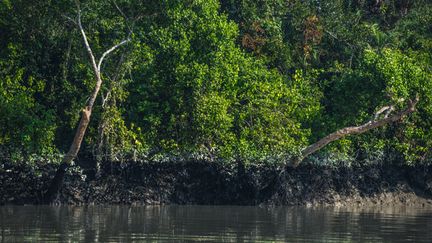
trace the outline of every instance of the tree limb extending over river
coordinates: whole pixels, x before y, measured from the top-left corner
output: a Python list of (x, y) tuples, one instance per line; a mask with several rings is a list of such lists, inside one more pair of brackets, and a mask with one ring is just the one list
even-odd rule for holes
[[(328, 135), (316, 142), (303, 149), (300, 156), (294, 159), (290, 165), (291, 167), (297, 167), (305, 158), (319, 150), (328, 144), (349, 135), (361, 134), (366, 132), (372, 129), (380, 127), (390, 123), (395, 122), (402, 119), (409, 114), (416, 110), (416, 106), (419, 100), (419, 96), (417, 94), (414, 100), (409, 100), (407, 108), (395, 114), (391, 115), (389, 113), (395, 109), (392, 105), (381, 108), (374, 116), (374, 118), (366, 123), (359, 126), (355, 126), (347, 127), (341, 129)], [(386, 110), (390, 111), (383, 118), (377, 119), (380, 114)]]

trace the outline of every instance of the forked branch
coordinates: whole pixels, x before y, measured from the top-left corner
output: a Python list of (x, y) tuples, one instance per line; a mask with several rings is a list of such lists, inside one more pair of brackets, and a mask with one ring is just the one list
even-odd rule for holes
[(105, 57), (121, 46), (127, 43), (129, 39), (123, 41), (104, 52), (98, 63), (97, 62), (88, 40), (87, 36), (81, 22), (81, 13), (79, 1), (76, 0), (76, 2), (78, 13), (76, 24), (77, 24), (81, 33), (85, 47), (90, 58), (96, 83), (95, 87), (90, 96), (85, 106), (82, 110), (82, 115), (73, 140), (68, 151), (62, 160), (60, 165), (44, 197), (45, 203), (50, 203), (57, 197), (58, 193), (62, 186), (64, 181), (64, 177), (67, 169), (76, 157), (79, 151), (87, 128), (89, 124), (94, 104), (102, 84), (101, 71), (101, 66)]

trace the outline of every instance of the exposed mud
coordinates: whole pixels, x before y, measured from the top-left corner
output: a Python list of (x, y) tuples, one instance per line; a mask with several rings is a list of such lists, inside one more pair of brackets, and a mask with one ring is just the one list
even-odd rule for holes
[[(392, 205), (399, 204), (423, 206), (432, 206), (432, 166), (419, 166), (415, 167), (388, 165), (374, 165), (354, 167), (332, 167), (305, 165), (295, 169), (281, 169), (275, 166), (255, 166), (229, 165), (217, 163), (194, 161), (195, 162), (146, 163), (142, 164), (128, 163), (126, 167), (116, 164), (104, 168), (101, 176), (96, 179), (88, 173), (84, 173), (76, 168), (71, 168), (68, 173), (65, 184), (57, 201), (60, 204), (165, 204), (260, 205), (363, 205), (367, 204)], [(38, 204), (42, 201), (41, 197), (55, 171), (55, 165), (39, 165), (31, 166), (3, 163), (0, 167), (0, 204)]]

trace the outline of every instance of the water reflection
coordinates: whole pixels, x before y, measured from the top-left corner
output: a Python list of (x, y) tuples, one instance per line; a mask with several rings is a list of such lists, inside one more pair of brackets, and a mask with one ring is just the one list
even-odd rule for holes
[(85, 242), (173, 241), (180, 242), (199, 240), (219, 242), (223, 241), (234, 242), (267, 241), (342, 242), (398, 242), (402, 241), (425, 242), (432, 242), (432, 209), (428, 208), (381, 207), (369, 208), (319, 208), (285, 207), (268, 208), (252, 207), (210, 206), (154, 206), (144, 207), (110, 206), (66, 207), (5, 206), (0, 208), (0, 242), (32, 242), (36, 241)]

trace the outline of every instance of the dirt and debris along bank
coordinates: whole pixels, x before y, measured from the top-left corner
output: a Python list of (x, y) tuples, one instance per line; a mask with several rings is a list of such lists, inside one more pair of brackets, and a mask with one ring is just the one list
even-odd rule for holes
[[(350, 167), (336, 167), (309, 165), (305, 164), (295, 169), (283, 169), (270, 165), (257, 165), (245, 166), (201, 161), (189, 162), (141, 163), (127, 163), (125, 168), (118, 163), (107, 163), (100, 177), (96, 179), (89, 171), (83, 171), (76, 167), (69, 170), (64, 186), (56, 203), (77, 205), (88, 204), (134, 204), (138, 205), (167, 204), (245, 205), (347, 205), (380, 204), (405, 204), (409, 205), (432, 206), (432, 166), (367, 165)], [(33, 166), (6, 163), (0, 165), (0, 204), (38, 204), (42, 202), (42, 196), (55, 172), (56, 166), (51, 164), (41, 164)]]

